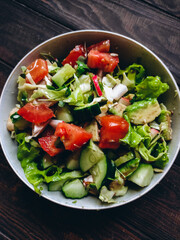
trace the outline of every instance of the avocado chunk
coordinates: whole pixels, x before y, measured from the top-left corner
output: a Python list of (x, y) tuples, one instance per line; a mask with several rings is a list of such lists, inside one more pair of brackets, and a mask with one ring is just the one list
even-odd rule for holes
[(73, 77), (74, 73), (75, 73), (75, 69), (69, 64), (65, 64), (52, 78), (53, 82), (59, 87), (61, 87), (69, 78)]
[(127, 106), (125, 106), (125, 105), (121, 103), (117, 103), (116, 105), (112, 106), (109, 110), (109, 112), (115, 115), (121, 116), (122, 117), (123, 116), (123, 112), (124, 112)]
[(100, 139), (98, 125), (96, 120), (92, 120), (92, 122), (88, 124), (85, 128), (85, 130), (93, 135), (92, 139), (93, 141), (98, 142)]
[(162, 108), (161, 113), (158, 118), (158, 123), (160, 123), (160, 131), (161, 131), (163, 136), (166, 141), (167, 139), (167, 141), (172, 139), (172, 135), (171, 120), (171, 112), (167, 110), (166, 106), (162, 104), (160, 104), (161, 110)]
[(161, 111), (161, 109), (157, 99), (150, 99), (148, 100), (144, 100), (136, 102), (135, 102), (131, 105), (129, 105), (126, 109), (126, 113), (128, 116), (130, 120), (130, 122), (136, 125), (143, 124), (151, 122), (157, 117), (160, 115)]

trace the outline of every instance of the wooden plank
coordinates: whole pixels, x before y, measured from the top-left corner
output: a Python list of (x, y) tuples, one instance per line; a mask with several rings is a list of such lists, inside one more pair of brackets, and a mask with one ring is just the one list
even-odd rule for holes
[(179, 63), (180, 61), (180, 44), (179, 40), (180, 36), (180, 25), (178, 19), (171, 16), (141, 1), (134, 0), (130, 1), (123, 0), (119, 1), (115, 0), (108, 1), (100, 0), (95, 1), (87, 0), (85, 2), (82, 0), (77, 0), (73, 2), (69, 0), (65, 1), (59, 1), (55, 0), (49, 1), (42, 1), (36, 0), (32, 1), (24, 0), (15, 0), (18, 2), (24, 4), (30, 8), (50, 18), (59, 23), (65, 23), (73, 29), (103, 29), (113, 31), (131, 37), (145, 45), (157, 54), (165, 63), (176, 77), (176, 81), (180, 84), (180, 80), (178, 76), (180, 75)]
[(69, 31), (70, 29), (54, 21), (34, 12), (34, 11), (15, 3), (11, 1), (7, 0), (8, 1), (1, 1), (1, 5), (0, 9), (1, 13), (1, 33), (0, 44), (1, 54), (0, 58), (4, 61), (11, 65), (16, 65), (19, 60), (29, 51), (42, 42), (56, 35)]
[(0, 59), (0, 96), (2, 91), (2, 90), (7, 79), (9, 75), (13, 68), (7, 64), (3, 63)]
[(178, 18), (180, 18), (180, 4), (179, 0), (170, 0), (172, 1), (166, 0), (143, 0), (143, 1), (148, 3), (152, 6), (159, 9), (160, 10), (164, 11), (168, 14), (170, 14)]

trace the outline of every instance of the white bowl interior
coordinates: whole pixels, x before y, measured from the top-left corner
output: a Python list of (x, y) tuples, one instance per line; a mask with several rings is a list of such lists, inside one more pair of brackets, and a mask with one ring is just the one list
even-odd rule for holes
[(178, 153), (180, 144), (180, 127), (179, 123), (180, 101), (180, 96), (178, 87), (173, 77), (167, 68), (159, 58), (153, 53), (141, 44), (133, 40), (121, 35), (104, 31), (88, 30), (86, 31), (76, 31), (57, 36), (43, 43), (35, 48), (24, 57), (17, 65), (10, 75), (5, 85), (1, 96), (0, 109), (1, 114), (0, 123), (0, 136), (2, 148), (9, 163), (15, 172), (23, 182), (33, 190), (32, 185), (27, 180), (17, 158), (17, 144), (10, 138), (10, 134), (6, 128), (6, 124), (9, 114), (9, 113), (16, 103), (17, 93), (17, 78), (21, 71), (21, 66), (25, 65), (26, 66), (39, 56), (40, 52), (49, 52), (54, 56), (63, 59), (75, 45), (86, 42), (87, 45), (101, 41), (101, 40), (110, 39), (111, 43), (111, 52), (119, 53), (120, 62), (120, 66), (127, 66), (130, 64), (138, 61), (146, 68), (149, 75), (159, 75), (162, 79), (163, 82), (167, 82), (171, 88), (165, 93), (162, 99), (170, 110), (175, 111), (172, 118), (173, 138), (169, 145), (169, 156), (170, 160), (165, 168), (163, 173), (155, 175), (151, 183), (148, 187), (141, 189), (129, 189), (126, 195), (117, 199), (117, 203), (113, 204), (104, 204), (94, 197), (90, 196), (79, 200), (75, 203), (72, 199), (67, 199), (59, 192), (48, 192), (46, 188), (42, 191), (42, 196), (52, 201), (65, 206), (82, 209), (93, 209), (97, 210), (115, 207), (133, 201), (146, 193), (154, 187), (163, 178), (170, 168), (174, 161)]

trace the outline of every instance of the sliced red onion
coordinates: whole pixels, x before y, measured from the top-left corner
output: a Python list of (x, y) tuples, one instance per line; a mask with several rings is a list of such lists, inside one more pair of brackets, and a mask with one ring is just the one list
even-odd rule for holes
[(55, 130), (57, 126), (60, 122), (61, 123), (65, 121), (54, 119), (50, 121), (49, 125), (53, 127)]
[(32, 124), (32, 135), (33, 137), (37, 137), (45, 128), (50, 121), (49, 119), (48, 121), (38, 124)]

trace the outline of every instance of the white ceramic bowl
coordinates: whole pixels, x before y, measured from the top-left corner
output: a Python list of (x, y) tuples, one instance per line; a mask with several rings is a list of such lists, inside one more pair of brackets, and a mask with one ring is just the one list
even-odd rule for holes
[[(169, 83), (170, 89), (164, 94), (163, 101), (169, 109), (175, 111), (172, 118), (173, 138), (169, 145), (169, 156), (170, 160), (165, 168), (163, 173), (157, 174), (156, 173), (149, 186), (138, 190), (129, 189), (126, 195), (117, 199), (117, 203), (108, 205), (102, 203), (96, 198), (91, 196), (78, 200), (74, 204), (72, 199), (67, 199), (59, 192), (48, 192), (45, 188), (42, 193), (42, 196), (58, 204), (69, 207), (81, 209), (96, 210), (111, 208), (123, 205), (132, 201), (140, 197), (149, 191), (159, 183), (169, 170), (173, 163), (178, 153), (180, 145), (180, 127), (179, 123), (180, 101), (180, 96), (178, 87), (172, 75), (163, 62), (151, 51), (141, 44), (134, 40), (119, 34), (105, 31), (93, 30), (83, 30), (79, 31), (71, 32), (54, 37), (42, 43), (31, 51), (19, 62), (10, 75), (5, 85), (1, 96), (0, 107), (0, 111), (1, 115), (0, 120), (0, 138), (3, 151), (11, 167), (21, 180), (30, 188), (34, 190), (32, 185), (27, 180), (17, 158), (17, 144), (10, 138), (10, 134), (6, 128), (6, 124), (9, 114), (9, 113), (16, 103), (17, 93), (17, 78), (21, 71), (21, 66), (25, 65), (25, 66), (29, 65), (32, 61), (38, 57), (40, 52), (50, 52), (53, 56), (62, 58), (66, 56), (71, 49), (77, 44), (87, 42), (88, 45), (94, 43), (107, 39), (110, 39), (111, 43), (111, 52), (119, 53), (120, 65), (127, 66), (132, 63), (137, 61), (138, 58), (140, 61), (147, 70), (148, 74), (157, 75), (161, 76), (162, 81)], [(175, 91), (177, 92), (176, 97), (175, 97)]]

